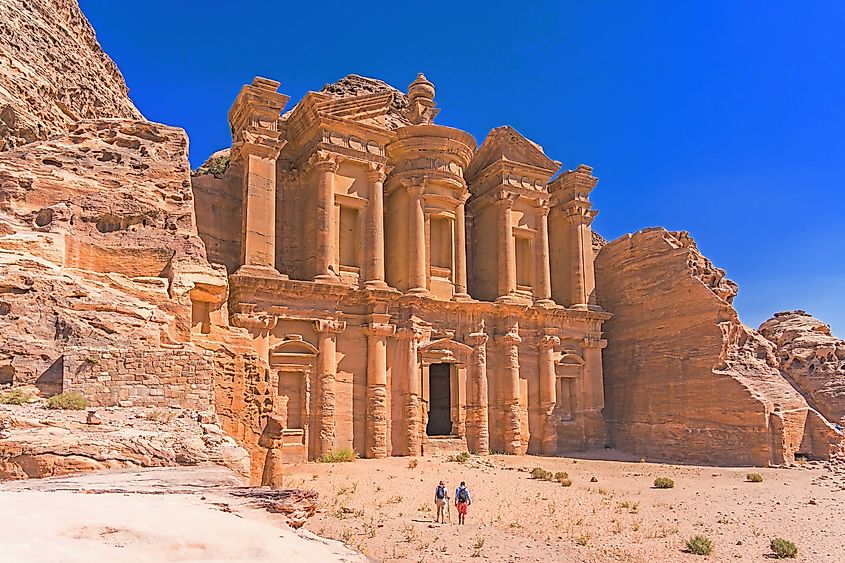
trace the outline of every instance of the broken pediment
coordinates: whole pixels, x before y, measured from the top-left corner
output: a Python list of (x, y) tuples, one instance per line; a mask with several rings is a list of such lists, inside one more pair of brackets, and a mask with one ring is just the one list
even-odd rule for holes
[(478, 177), (488, 168), (497, 163), (514, 163), (534, 170), (547, 181), (560, 167), (560, 162), (552, 160), (543, 152), (542, 147), (523, 136), (513, 128), (509, 126), (496, 127), (490, 132), (476, 152), (468, 167), (465, 175), (468, 183)]

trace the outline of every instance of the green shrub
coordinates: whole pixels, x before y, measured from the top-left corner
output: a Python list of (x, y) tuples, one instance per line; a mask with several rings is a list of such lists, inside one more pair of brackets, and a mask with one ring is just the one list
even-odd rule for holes
[(33, 395), (20, 389), (12, 389), (8, 391), (0, 394), (0, 404), (15, 405), (20, 405), (28, 403), (33, 400)]
[(654, 487), (661, 489), (668, 489), (674, 487), (674, 482), (672, 479), (665, 477), (659, 477), (654, 480)]
[(357, 452), (351, 448), (341, 448), (327, 453), (319, 459), (320, 462), (325, 463), (352, 462), (358, 458)]
[(708, 555), (712, 553), (713, 549), (712, 541), (705, 536), (701, 535), (697, 535), (687, 540), (686, 545), (687, 551), (696, 555)]
[(570, 479), (566, 478), (566, 479), (559, 480), (560, 484), (564, 487), (568, 487), (572, 485), (572, 481)]
[(63, 392), (49, 398), (47, 402), (47, 408), (58, 410), (85, 410), (88, 406), (88, 401), (80, 394), (73, 392)]
[(559, 482), (565, 480), (569, 477), (567, 472), (556, 472), (554, 475), (554, 480), (559, 481)]
[(758, 473), (750, 473), (748, 474), (747, 475), (747, 480), (750, 482), (758, 483), (763, 481), (764, 480), (762, 475)]
[(530, 474), (533, 479), (542, 480), (553, 480), (553, 475), (551, 472), (539, 467), (536, 467), (531, 470)]
[(770, 547), (777, 558), (796, 558), (798, 551), (798, 549), (794, 543), (782, 538), (776, 538), (771, 540)]
[(451, 455), (447, 456), (446, 461), (449, 462), (466, 463), (470, 458), (470, 454), (467, 452), (462, 452), (456, 455)]

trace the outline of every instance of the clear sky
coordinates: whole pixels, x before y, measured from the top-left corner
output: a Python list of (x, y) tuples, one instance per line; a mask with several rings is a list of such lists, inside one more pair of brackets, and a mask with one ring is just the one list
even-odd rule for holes
[(690, 2), (437, 2), (326, 1), (289, 3), (266, 0), (148, 0), (141, 2), (80, 0), (103, 46), (125, 74), (132, 99), (147, 118), (185, 128), (191, 139), (191, 162), (196, 168), (210, 152), (230, 146), (226, 113), (241, 85), (257, 74), (278, 80), (293, 104), (306, 92), (351, 73), (381, 78), (404, 91), (420, 70), (436, 85), (441, 124), (463, 128), (481, 141), (491, 128), (509, 123), (569, 168), (587, 162), (601, 180), (592, 198), (600, 213), (593, 227), (609, 240), (650, 225), (690, 231), (705, 254), (741, 286), (736, 303), (743, 321), (755, 327), (775, 311), (801, 308), (830, 323), (837, 334), (845, 337), (845, 2)]

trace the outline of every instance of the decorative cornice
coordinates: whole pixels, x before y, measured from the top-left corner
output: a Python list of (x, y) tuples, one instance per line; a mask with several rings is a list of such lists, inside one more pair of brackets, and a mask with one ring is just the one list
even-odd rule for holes
[(319, 333), (332, 333), (336, 334), (342, 332), (346, 327), (346, 322), (335, 319), (327, 319), (325, 320), (318, 320), (314, 321), (315, 330)]

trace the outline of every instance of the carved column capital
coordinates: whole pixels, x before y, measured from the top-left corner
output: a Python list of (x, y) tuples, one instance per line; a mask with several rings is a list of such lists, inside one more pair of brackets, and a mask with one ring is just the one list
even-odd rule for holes
[(421, 329), (417, 327), (398, 327), (395, 333), (396, 337), (402, 340), (409, 340), (413, 339), (419, 342), (424, 338), (425, 332)]
[(550, 205), (548, 200), (539, 198), (534, 202), (533, 210), (536, 215), (540, 217), (544, 216), (548, 216), (550, 209)]
[(335, 319), (329, 319), (327, 320), (318, 320), (314, 321), (315, 329), (318, 333), (332, 333), (336, 334), (342, 332), (346, 327), (346, 322)]
[(391, 324), (383, 323), (369, 323), (365, 329), (366, 334), (370, 336), (385, 337), (393, 336), (396, 331), (396, 326)]
[(274, 328), (277, 322), (277, 317), (269, 314), (255, 313), (235, 313), (230, 316), (231, 323), (239, 327), (254, 331), (271, 330)]
[(469, 345), (476, 347), (485, 346), (489, 338), (487, 334), (482, 332), (475, 332), (470, 334), (465, 338), (465, 342)]
[(519, 336), (518, 324), (514, 324), (514, 326), (506, 333), (497, 337), (497, 341), (503, 344), (508, 345), (516, 345), (522, 342), (522, 338)]
[(320, 172), (337, 172), (338, 166), (345, 159), (340, 155), (325, 151), (318, 151), (309, 157), (307, 164), (311, 167)]
[(584, 338), (581, 342), (582, 348), (595, 348), (602, 349), (606, 347), (608, 343), (607, 340), (602, 339)]
[(501, 208), (511, 209), (514, 203), (518, 196), (512, 192), (502, 191), (497, 193), (494, 200), (495, 204)]
[(384, 183), (387, 176), (393, 170), (392, 166), (375, 163), (369, 163), (366, 173), (367, 180), (372, 183)]
[(545, 335), (540, 338), (538, 344), (541, 349), (549, 349), (554, 348), (559, 346), (561, 342), (560, 338), (558, 336), (550, 335)]

